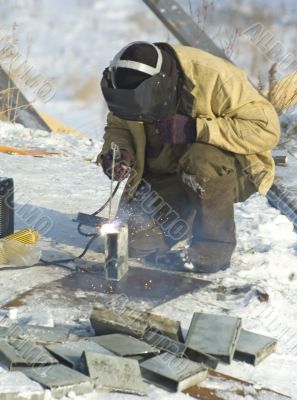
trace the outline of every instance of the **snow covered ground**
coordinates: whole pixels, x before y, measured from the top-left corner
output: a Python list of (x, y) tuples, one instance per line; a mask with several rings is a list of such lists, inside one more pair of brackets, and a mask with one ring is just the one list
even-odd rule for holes
[[(296, 323), (297, 311), (297, 236), (291, 223), (275, 209), (269, 207), (265, 198), (255, 195), (245, 203), (236, 205), (236, 217), (238, 237), (238, 246), (231, 270), (211, 276), (212, 285), (202, 291), (180, 297), (156, 308), (156, 312), (181, 320), (184, 331), (188, 328), (193, 311), (219, 312), (241, 317), (245, 328), (279, 338), (278, 351), (257, 367), (252, 367), (246, 364), (235, 362), (230, 366), (221, 366), (220, 370), (292, 396), (297, 396), (296, 376), (297, 350)], [(28, 148), (40, 147), (46, 139), (48, 147), (53, 146), (56, 151), (63, 151), (68, 156), (54, 156), (50, 158), (36, 158), (1, 154), (0, 175), (12, 176), (15, 182), (16, 192), (16, 202), (17, 228), (28, 226), (39, 228), (43, 234), (42, 247), (46, 250), (57, 250), (78, 255), (86, 241), (77, 234), (72, 219), (78, 211), (93, 212), (108, 196), (109, 182), (100, 169), (93, 163), (87, 160), (97, 152), (96, 145), (91, 145), (83, 139), (71, 138), (62, 134), (47, 134), (1, 123), (0, 128), (0, 139)], [(0, 305), (4, 304), (20, 293), (37, 285), (65, 276), (68, 272), (55, 267), (40, 267), (30, 270), (2, 271), (0, 282)], [(84, 311), (64, 309), (62, 305), (60, 310), (48, 310), (41, 323), (66, 323), (77, 327), (89, 325)], [(9, 315), (14, 320), (23, 322), (29, 319), (40, 321), (41, 316), (44, 312), (43, 305), (37, 304), (27, 307), (20, 307), (15, 314), (12, 310)], [(168, 394), (154, 388), (150, 398), (168, 398)], [(51, 229), (43, 225), (37, 217), (39, 213), (52, 222)], [(258, 301), (257, 291), (269, 294), (268, 303)], [(171, 397), (183, 399), (187, 397), (179, 394)], [(104, 398), (119, 398), (116, 394)], [(76, 150), (81, 148), (81, 155)]]
[[(66, 134), (57, 134), (25, 129), (18, 125), (0, 124), (0, 144), (31, 149), (38, 148), (61, 153), (48, 158), (36, 158), (14, 155), (0, 154), (0, 176), (14, 177), (16, 192), (16, 230), (28, 226), (41, 230), (42, 236), (41, 246), (47, 253), (57, 251), (69, 254), (79, 254), (87, 241), (76, 233), (76, 226), (72, 221), (78, 211), (91, 213), (108, 198), (109, 182), (100, 169), (94, 163), (94, 159), (100, 148), (106, 108), (99, 93), (98, 76), (116, 51), (127, 42), (137, 39), (161, 41), (170, 37), (166, 31), (141, 2), (136, 0), (114, 1), (79, 0), (55, 1), (12, 0), (0, 3), (2, 29), (10, 30), (15, 21), (14, 34), (21, 52), (26, 54), (30, 48), (29, 57), (36, 67), (56, 83), (57, 95), (46, 104), (39, 101), (39, 107), (87, 134), (85, 138), (75, 138)], [(212, 284), (198, 293), (188, 294), (157, 307), (156, 312), (181, 320), (184, 331), (188, 328), (193, 311), (219, 312), (241, 317), (245, 328), (278, 338), (279, 342), (277, 352), (256, 367), (234, 361), (231, 366), (220, 366), (220, 370), (297, 398), (296, 370), (297, 364), (297, 235), (289, 221), (276, 210), (270, 207), (266, 199), (256, 195), (245, 203), (236, 205), (236, 218), (238, 237), (238, 245), (231, 269), (210, 277)], [(57, 267), (38, 267), (26, 270), (2, 270), (0, 265), (0, 307), (19, 294), (42, 283), (50, 282), (70, 273)], [(67, 308), (45, 309), (41, 303), (9, 311), (0, 311), (0, 315), (18, 322), (40, 323), (49, 326), (64, 323), (77, 328), (88, 329), (88, 316), (84, 310)], [(189, 399), (185, 394), (169, 394), (152, 386), (148, 399)], [(83, 396), (85, 400), (106, 399), (132, 400), (133, 396), (114, 394), (93, 394)], [(89, 81), (98, 87), (98, 95), (90, 98), (84, 93)], [(268, 293), (269, 302), (259, 302), (259, 292)], [(97, 248), (93, 246), (90, 256), (96, 255)], [(0, 375), (9, 373), (0, 367)], [(287, 19), (291, 24), (292, 16), (287, 15)], [(246, 61), (240, 56), (241, 66)], [(294, 7), (294, 1), (287, 4)], [(243, 12), (249, 12), (247, 5)]]

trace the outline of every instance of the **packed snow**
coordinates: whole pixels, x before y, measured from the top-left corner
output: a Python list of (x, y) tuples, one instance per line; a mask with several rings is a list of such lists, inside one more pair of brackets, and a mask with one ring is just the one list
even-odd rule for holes
[[(166, 30), (140, 1), (134, 0), (116, 1), (80, 0), (54, 1), (14, 0), (0, 3), (2, 29), (9, 31), (15, 21), (13, 30), (21, 53), (27, 53), (36, 67), (55, 83), (57, 91), (56, 97), (47, 103), (38, 102), (39, 107), (84, 133), (81, 139), (65, 133), (37, 131), (14, 124), (0, 123), (0, 144), (27, 149), (40, 149), (59, 154), (43, 158), (5, 154), (0, 154), (0, 175), (14, 178), (16, 197), (16, 230), (29, 226), (40, 231), (42, 235), (41, 246), (46, 255), (50, 254), (67, 256), (80, 254), (87, 240), (76, 233), (76, 225), (72, 220), (79, 211), (90, 213), (99, 208), (109, 196), (109, 181), (94, 161), (101, 147), (106, 108), (100, 95), (98, 77), (115, 52), (128, 42), (136, 39), (161, 41), (169, 38), (173, 40)], [(236, 217), (238, 244), (231, 269), (211, 276), (198, 276), (212, 281), (211, 285), (196, 293), (187, 294), (155, 308), (156, 312), (180, 320), (184, 333), (188, 329), (193, 311), (216, 312), (242, 317), (244, 328), (279, 339), (277, 351), (256, 367), (240, 362), (234, 362), (230, 365), (220, 365), (220, 371), (251, 381), (257, 386), (264, 386), (297, 399), (296, 367), (297, 363), (297, 235), (291, 222), (268, 204), (267, 199), (256, 194), (244, 203), (236, 205)], [(90, 326), (86, 309), (62, 304), (56, 309), (45, 308), (43, 304), (36, 303), (8, 310), (0, 309), (0, 320), (49, 326), (64, 324), (90, 335)], [(0, 266), (0, 306), (4, 305), (25, 291), (65, 276), (72, 272), (53, 266), (36, 267), (26, 270), (17, 270), (12, 267)], [(14, 383), (20, 388), (28, 384), (27, 380), (0, 367), (0, 387)], [(185, 394), (171, 394), (150, 385), (148, 399), (177, 400), (189, 399)], [(104, 399), (129, 400), (136, 396), (109, 393), (93, 393), (78, 397), (87, 400)], [(89, 80), (98, 88), (93, 98), (84, 97), (83, 90)], [(295, 129), (297, 118), (292, 114), (283, 119), (291, 130)], [(100, 248), (97, 243), (87, 257), (96, 257)], [(291, 35), (293, 14), (287, 17)], [(246, 4), (241, 11), (248, 14), (250, 10)], [(286, 7), (295, 7), (295, 2), (286, 2)], [(239, 60), (242, 67), (245, 61), (241, 53)]]

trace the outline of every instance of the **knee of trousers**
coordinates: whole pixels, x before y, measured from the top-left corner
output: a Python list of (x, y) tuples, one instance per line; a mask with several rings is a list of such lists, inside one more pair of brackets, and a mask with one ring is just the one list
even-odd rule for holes
[(210, 178), (226, 175), (236, 171), (236, 160), (234, 154), (231, 153), (214, 146), (207, 144), (198, 142), (191, 145), (191, 146), (183, 156), (179, 162), (180, 170), (185, 172), (191, 175), (202, 176)]
[(199, 194), (199, 197), (206, 198), (214, 197), (222, 192), (232, 192), (232, 199), (234, 196), (234, 202), (236, 195), (236, 160), (233, 154), (220, 149), (211, 145), (200, 143), (194, 143), (180, 162), (180, 168), (179, 172), (183, 183), (193, 191)]

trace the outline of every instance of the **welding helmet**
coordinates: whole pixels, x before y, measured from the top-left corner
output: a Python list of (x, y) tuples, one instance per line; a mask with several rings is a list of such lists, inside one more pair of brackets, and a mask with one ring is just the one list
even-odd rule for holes
[(177, 92), (178, 72), (173, 56), (165, 51), (160, 49), (157, 45), (145, 42), (133, 42), (121, 50), (114, 58), (111, 62), (109, 67), (104, 70), (101, 85), (102, 92), (110, 111), (122, 119), (149, 122), (155, 122), (165, 117), (171, 117), (176, 113), (177, 103)]

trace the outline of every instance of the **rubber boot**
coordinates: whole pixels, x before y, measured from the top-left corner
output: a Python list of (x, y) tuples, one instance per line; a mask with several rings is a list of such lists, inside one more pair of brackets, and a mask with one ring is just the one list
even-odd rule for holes
[(198, 179), (192, 176), (196, 183), (196, 190), (190, 188), (193, 204), (196, 210), (196, 215), (193, 222), (192, 232), (193, 236), (188, 253), (189, 256), (194, 266), (195, 271), (203, 273), (213, 273), (218, 271), (227, 269), (230, 265), (231, 257), (236, 246), (236, 232), (234, 218), (234, 203), (236, 200), (236, 175), (232, 172), (227, 175), (219, 176), (210, 178)]

